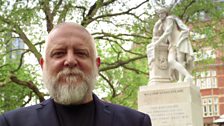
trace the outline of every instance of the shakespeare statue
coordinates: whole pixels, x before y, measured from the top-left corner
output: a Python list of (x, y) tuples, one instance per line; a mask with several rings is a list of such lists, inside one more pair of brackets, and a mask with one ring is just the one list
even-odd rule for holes
[[(166, 80), (167, 78), (171, 81), (185, 82), (192, 83), (193, 79), (192, 74), (191, 76), (191, 71), (193, 67), (193, 51), (191, 43), (189, 39), (189, 28), (177, 17), (173, 15), (170, 15), (171, 6), (175, 5), (174, 4), (169, 6), (164, 6), (160, 4), (155, 0), (152, 0), (152, 3), (158, 8), (155, 8), (155, 13), (159, 16), (159, 20), (155, 23), (153, 30), (153, 37), (151, 42), (147, 47), (147, 52), (149, 64), (151, 68), (152, 77), (150, 73), (150, 78), (155, 78), (156, 75), (158, 77), (157, 73), (158, 74), (163, 74), (163, 69), (166, 71), (165, 76)], [(163, 77), (160, 77), (161, 81)], [(157, 72), (160, 70), (162, 72)], [(153, 68), (153, 67), (157, 67), (158, 68)], [(154, 61), (154, 65), (152, 64)]]

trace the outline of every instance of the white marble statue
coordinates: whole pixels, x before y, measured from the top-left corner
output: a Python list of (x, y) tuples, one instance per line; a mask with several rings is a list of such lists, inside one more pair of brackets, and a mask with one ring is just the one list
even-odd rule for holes
[[(169, 76), (171, 80), (177, 80), (177, 78), (179, 82), (183, 82), (181, 81), (192, 83), (193, 78), (191, 74), (190, 75), (193, 65), (193, 50), (191, 44), (189, 40), (189, 29), (180, 19), (175, 16), (169, 14), (170, 8), (171, 7), (164, 6), (160, 6), (160, 8), (156, 8), (156, 15), (157, 13), (160, 19), (155, 23), (153, 31), (153, 35), (152, 42), (147, 46), (147, 50), (152, 50), (150, 49), (155, 48), (164, 45), (168, 45), (167, 54), (167, 62), (169, 70)], [(149, 58), (149, 64), (151, 64), (155, 58), (154, 56), (153, 58)], [(151, 52), (148, 51), (148, 57), (151, 57), (149, 56)]]

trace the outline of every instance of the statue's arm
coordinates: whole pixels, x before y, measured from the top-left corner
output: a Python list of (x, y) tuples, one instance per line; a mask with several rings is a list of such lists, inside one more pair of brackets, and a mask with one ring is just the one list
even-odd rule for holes
[(167, 41), (168, 36), (172, 33), (174, 25), (174, 23), (173, 19), (167, 19), (167, 25), (164, 31), (164, 32), (160, 37), (155, 43), (155, 45), (161, 44), (160, 43), (165, 41), (166, 39)]
[(158, 20), (154, 26), (153, 31), (153, 40), (154, 42), (159, 39), (164, 32), (163, 28), (163, 24), (161, 20)]
[(160, 24), (161, 26), (161, 20), (158, 20), (155, 24), (153, 30), (153, 35), (154, 37), (157, 36), (157, 35), (159, 28)]

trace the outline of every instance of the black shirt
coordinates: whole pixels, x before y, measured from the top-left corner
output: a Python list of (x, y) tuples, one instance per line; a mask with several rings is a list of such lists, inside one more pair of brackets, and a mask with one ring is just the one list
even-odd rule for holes
[(94, 101), (92, 101), (90, 102), (85, 104), (77, 105), (63, 105), (56, 103), (55, 102), (55, 107), (56, 111), (60, 124), (60, 126), (94, 126), (95, 108)]

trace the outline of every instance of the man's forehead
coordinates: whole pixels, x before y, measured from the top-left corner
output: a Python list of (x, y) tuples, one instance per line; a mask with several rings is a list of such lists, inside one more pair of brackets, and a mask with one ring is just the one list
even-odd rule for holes
[(90, 36), (90, 33), (83, 27), (79, 25), (75, 24), (63, 24), (56, 26), (50, 33), (49, 35), (56, 33), (72, 33), (73, 32), (85, 34), (88, 36)]
[(91, 36), (89, 32), (86, 29), (79, 25), (69, 24), (62, 24), (64, 25), (57, 26), (50, 32), (47, 38), (47, 41), (51, 41), (53, 39), (57, 39), (61, 37), (65, 37), (63, 38), (70, 37), (78, 37), (84, 40), (84, 41), (88, 41), (91, 40)]
[(70, 24), (65, 23), (67, 24), (63, 24), (55, 27), (49, 34), (47, 39), (46, 44), (47, 47), (51, 46), (55, 44), (58, 44), (62, 42), (67, 41), (67, 39), (77, 38), (81, 40), (80, 42), (83, 42), (79, 44), (84, 44), (84, 43), (92, 48), (95, 48), (92, 46), (94, 46), (91, 35), (89, 33), (86, 29), (79, 25), (73, 24), (68, 23)]
[(57, 25), (56, 25), (54, 29), (52, 31), (60, 29), (66, 29), (75, 30), (79, 30), (88, 34), (90, 34), (84, 27), (78, 24), (74, 23), (62, 23)]

